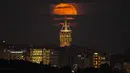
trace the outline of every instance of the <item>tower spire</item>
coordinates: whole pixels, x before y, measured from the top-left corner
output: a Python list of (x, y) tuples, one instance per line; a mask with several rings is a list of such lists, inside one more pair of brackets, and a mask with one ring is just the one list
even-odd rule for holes
[(68, 29), (67, 17), (65, 19), (65, 24), (64, 22), (65, 28), (65, 30), (69, 30)]
[(67, 16), (65, 15), (64, 21), (65, 20), (60, 31), (60, 46), (62, 47), (66, 46), (70, 46), (71, 44), (72, 39), (71, 36), (72, 30), (71, 30), (69, 25), (67, 21)]
[(65, 20), (62, 26), (61, 32), (62, 31), (71, 31), (70, 27), (67, 21), (67, 16), (65, 16), (64, 20)]

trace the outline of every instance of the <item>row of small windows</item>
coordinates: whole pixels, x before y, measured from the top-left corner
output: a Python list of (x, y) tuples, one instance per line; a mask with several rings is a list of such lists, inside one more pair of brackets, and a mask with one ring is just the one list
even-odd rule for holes
[(73, 38), (62, 38), (60, 39), (61, 43), (63, 41), (68, 41), (68, 42), (73, 40), (71, 39)]
[(71, 35), (71, 33), (60, 33), (60, 35)]
[(43, 58), (45, 59), (39, 58), (32, 58), (32, 60), (50, 60), (50, 58)]
[(32, 56), (32, 58), (33, 58), (44, 57), (42, 58), (50, 57), (50, 55), (46, 56)]
[(42, 57), (32, 57), (32, 59), (42, 59)]
[(46, 56), (39, 55), (35, 55), (37, 56), (34, 55), (30, 57), (34, 58), (41, 57), (45, 58), (43, 57), (47, 58), (45, 57), (50, 57), (50, 55), (44, 55)]
[(33, 59), (33, 61), (42, 61), (42, 59)]
[(71, 37), (71, 35), (60, 35), (60, 37)]
[(43, 52), (43, 53), (40, 51), (34, 51), (30, 54), (33, 55), (49, 55), (50, 53), (50, 51)]
[(50, 61), (50, 59), (34, 59), (31, 61), (36, 62), (41, 62), (43, 60), (44, 63), (49, 63)]
[(33, 53), (33, 55), (42, 55), (42, 53)]
[(44, 48), (45, 49), (34, 49), (30, 51), (51, 51), (49, 50), (48, 50)]
[(42, 53), (42, 51), (33, 50), (30, 52), (35, 52)]
[(40, 53), (45, 52), (49, 53), (51, 51), (49, 50), (38, 51), (34, 50), (31, 52), (36, 52)]

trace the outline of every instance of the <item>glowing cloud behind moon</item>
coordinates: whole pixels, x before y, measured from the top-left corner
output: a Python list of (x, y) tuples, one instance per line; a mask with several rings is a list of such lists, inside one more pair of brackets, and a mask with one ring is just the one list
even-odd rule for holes
[(53, 14), (60, 15), (77, 15), (77, 11), (75, 7), (71, 4), (65, 3), (61, 3), (57, 5), (56, 5), (53, 10)]

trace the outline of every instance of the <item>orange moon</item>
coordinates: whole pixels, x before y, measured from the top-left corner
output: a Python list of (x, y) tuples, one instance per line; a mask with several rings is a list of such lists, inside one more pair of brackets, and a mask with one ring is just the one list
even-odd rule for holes
[(77, 11), (75, 7), (71, 4), (65, 3), (61, 3), (57, 5), (56, 5), (53, 11), (54, 14), (59, 15), (77, 15)]

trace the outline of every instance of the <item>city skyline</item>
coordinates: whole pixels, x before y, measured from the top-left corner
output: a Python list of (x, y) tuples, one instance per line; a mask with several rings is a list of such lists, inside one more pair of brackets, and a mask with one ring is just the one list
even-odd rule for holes
[[(7, 3), (6, 1), (3, 3), (5, 7), (2, 10), (2, 15), (0, 24), (0, 34), (1, 32), (0, 40), (4, 40), (8, 43), (19, 44), (35, 44), (39, 45), (46, 44), (59, 44), (59, 35), (60, 27), (55, 25), (53, 22), (53, 18), (48, 14), (50, 10), (49, 11), (50, 4), (48, 3), (44, 3), (40, 0), (35, 2), (36, 1), (30, 1), (26, 2), (25, 0), (18, 0), (20, 1), (13, 0), (15, 1), (10, 1)], [(128, 27), (127, 23), (122, 24), (122, 22), (120, 19), (119, 7), (119, 3), (116, 2), (113, 3), (109, 2), (108, 3), (102, 2), (98, 1), (100, 2), (95, 2), (95, 4), (88, 3), (85, 9), (87, 13), (82, 17), (79, 18), (78, 21), (75, 22), (79, 23), (74, 27), (71, 29), (73, 30), (72, 37), (73, 39), (72, 44), (77, 45), (82, 45), (95, 47), (101, 50), (108, 51), (121, 52), (128, 48), (130, 43)], [(115, 3), (117, 4), (115, 5), (114, 3)], [(20, 3), (18, 2), (21, 1)]]

